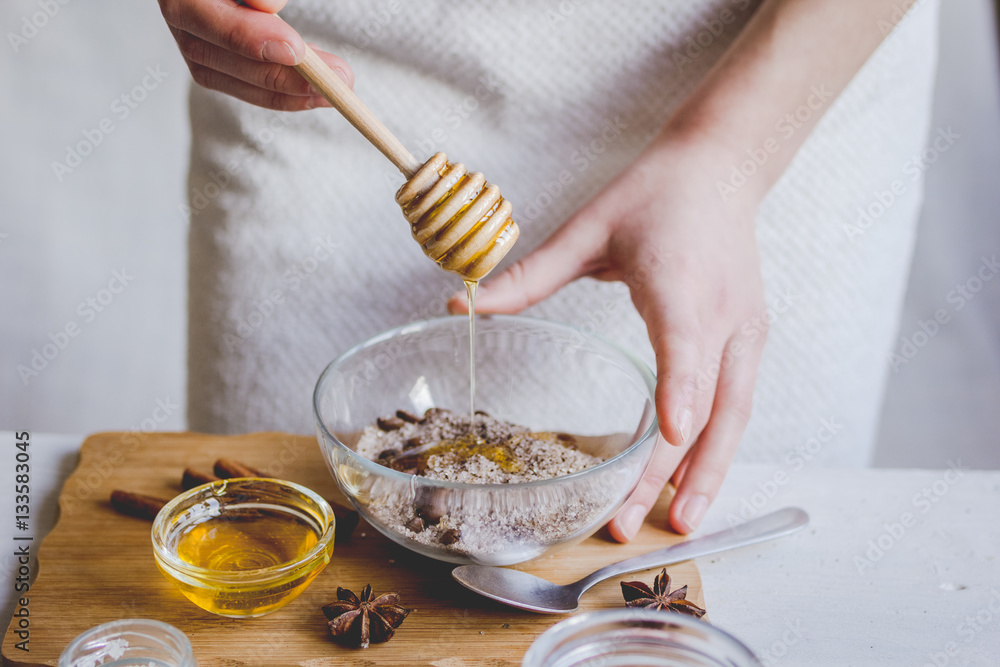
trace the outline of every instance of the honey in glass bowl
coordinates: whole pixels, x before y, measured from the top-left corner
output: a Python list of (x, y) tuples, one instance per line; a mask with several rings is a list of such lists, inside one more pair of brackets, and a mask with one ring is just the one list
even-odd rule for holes
[(157, 516), (153, 529), (154, 552), (158, 566), (165, 575), (176, 583), (183, 594), (198, 606), (212, 613), (237, 618), (261, 616), (281, 608), (300, 594), (329, 562), (333, 550), (334, 516), (329, 504), (314, 492), (295, 484), (273, 479), (239, 478), (215, 482), (195, 488), (172, 501)]

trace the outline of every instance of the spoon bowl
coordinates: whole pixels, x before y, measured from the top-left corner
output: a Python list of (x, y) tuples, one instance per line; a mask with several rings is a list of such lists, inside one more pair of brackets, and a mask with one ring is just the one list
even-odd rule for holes
[(609, 565), (573, 583), (558, 585), (522, 571), (505, 568), (476, 565), (463, 565), (452, 570), (453, 578), (467, 588), (479, 594), (507, 605), (533, 612), (556, 614), (573, 612), (578, 608), (581, 596), (594, 585), (606, 579), (635, 571), (674, 564), (686, 560), (789, 535), (808, 525), (809, 515), (802, 509), (793, 507), (776, 511), (738, 526)]
[(582, 591), (578, 590), (577, 584), (559, 585), (523, 571), (506, 568), (470, 565), (456, 567), (452, 573), (453, 577), (465, 587), (484, 596), (507, 605), (538, 613), (569, 613), (578, 609)]

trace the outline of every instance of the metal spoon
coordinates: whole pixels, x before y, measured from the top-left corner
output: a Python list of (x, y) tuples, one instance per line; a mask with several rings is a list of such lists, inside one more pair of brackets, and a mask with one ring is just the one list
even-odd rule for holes
[(567, 613), (577, 610), (582, 594), (603, 580), (635, 571), (674, 564), (679, 562), (792, 534), (808, 525), (809, 517), (803, 509), (791, 507), (776, 511), (738, 526), (605, 566), (586, 577), (568, 585), (558, 585), (522, 571), (507, 568), (473, 565), (459, 566), (452, 571), (453, 578), (468, 589), (504, 604), (539, 613)]

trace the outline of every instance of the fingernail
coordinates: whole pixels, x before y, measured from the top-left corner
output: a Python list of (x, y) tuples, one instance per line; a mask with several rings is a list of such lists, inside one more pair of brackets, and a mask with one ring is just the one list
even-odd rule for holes
[(692, 532), (697, 529), (708, 507), (708, 501), (707, 497), (701, 494), (696, 494), (688, 498), (682, 509), (681, 514), (681, 519), (687, 528), (687, 532)]
[(622, 534), (627, 540), (631, 540), (637, 533), (642, 524), (646, 514), (645, 509), (641, 506), (635, 505), (624, 510), (620, 519), (619, 524)]
[(312, 96), (307, 103), (307, 108), (311, 109), (332, 107), (332, 105), (329, 101), (324, 98), (320, 96)]
[(289, 66), (294, 66), (298, 62), (294, 51), (288, 43), (283, 41), (269, 41), (264, 44), (262, 51), (262, 56), (263, 60)]
[(693, 423), (693, 413), (690, 409), (685, 407), (680, 410), (677, 416), (676, 424), (681, 436), (680, 446), (686, 444), (690, 436)]
[(349, 86), (351, 85), (350, 77), (348, 75), (345, 71), (337, 67), (333, 67), (334, 72)]

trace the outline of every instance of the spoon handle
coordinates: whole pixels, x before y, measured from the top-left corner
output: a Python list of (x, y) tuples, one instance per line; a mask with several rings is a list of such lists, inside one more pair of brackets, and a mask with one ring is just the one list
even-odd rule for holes
[(582, 593), (597, 583), (606, 579), (635, 571), (674, 564), (683, 561), (761, 542), (791, 534), (806, 526), (809, 520), (808, 514), (800, 508), (790, 507), (763, 516), (734, 527), (639, 556), (610, 564), (575, 583)]

